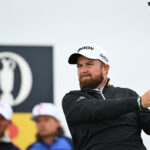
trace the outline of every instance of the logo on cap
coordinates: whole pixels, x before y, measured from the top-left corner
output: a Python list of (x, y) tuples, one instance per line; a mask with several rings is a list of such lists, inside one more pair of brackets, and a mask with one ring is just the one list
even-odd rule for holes
[(103, 60), (104, 61), (108, 62), (108, 59), (101, 53), (100, 55)]
[(82, 50), (86, 50), (84, 49), (89, 50), (93, 50), (95, 48), (90, 46), (89, 46), (85, 46), (80, 48), (79, 47), (78, 52)]

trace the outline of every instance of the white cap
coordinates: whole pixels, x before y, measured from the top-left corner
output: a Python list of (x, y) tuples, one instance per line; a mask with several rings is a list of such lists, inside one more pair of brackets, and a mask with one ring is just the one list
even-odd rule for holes
[(77, 64), (77, 60), (78, 56), (79, 56), (81, 55), (90, 59), (96, 59), (101, 61), (105, 64), (109, 64), (108, 57), (106, 55), (106, 51), (101, 47), (95, 44), (87, 44), (83, 46), (78, 49), (77, 53), (74, 53), (69, 57), (68, 62), (71, 64)]
[(12, 118), (13, 111), (11, 107), (8, 103), (2, 102), (0, 102), (0, 114), (7, 120), (11, 120)]
[(48, 116), (54, 117), (55, 119), (59, 120), (59, 114), (57, 108), (54, 104), (48, 103), (42, 103), (35, 105), (33, 109), (32, 110), (32, 114), (31, 119), (34, 120), (35, 120), (36, 117), (45, 115)]

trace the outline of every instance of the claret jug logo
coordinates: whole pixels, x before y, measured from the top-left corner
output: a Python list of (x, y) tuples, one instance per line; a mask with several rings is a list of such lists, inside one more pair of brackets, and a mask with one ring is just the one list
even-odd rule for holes
[[(13, 142), (16, 145), (22, 150), (25, 150), (28, 145), (35, 141), (35, 137), (36, 131), (35, 125), (30, 119), (32, 110), (35, 105), (39, 103), (44, 102), (53, 103), (53, 48), (52, 46), (16, 45), (0, 45), (0, 101), (4, 101), (8, 103), (12, 106), (14, 113), (13, 112), (12, 122), (7, 131), (8, 136)], [(1, 150), (1, 146), (0, 149)]]
[[(16, 53), (12, 52), (8, 52), (7, 51), (3, 52), (0, 52), (0, 62), (1, 66), (0, 71), (0, 94), (0, 101), (4, 101), (8, 103), (12, 106), (15, 106), (21, 104), (27, 98), (31, 91), (32, 85), (32, 73), (29, 65), (25, 59), (20, 55)], [(20, 88), (18, 93), (16, 97), (15, 98), (12, 92), (15, 86), (15, 70), (17, 66), (19, 68), (20, 76)]]

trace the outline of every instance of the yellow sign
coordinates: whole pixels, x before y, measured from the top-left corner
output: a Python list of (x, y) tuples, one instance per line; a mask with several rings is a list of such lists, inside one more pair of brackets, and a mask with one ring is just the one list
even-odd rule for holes
[(36, 127), (34, 121), (33, 121), (30, 119), (31, 113), (14, 113), (13, 116), (12, 123), (8, 129), (7, 132), (8, 136), (11, 138), (13, 143), (22, 150), (26, 150), (26, 149), (29, 145), (35, 141), (36, 133)]

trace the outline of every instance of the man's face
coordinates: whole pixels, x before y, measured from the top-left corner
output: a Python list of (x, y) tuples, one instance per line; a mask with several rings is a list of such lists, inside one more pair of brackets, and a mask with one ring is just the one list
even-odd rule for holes
[(104, 64), (98, 60), (89, 59), (83, 56), (79, 56), (77, 61), (78, 75), (79, 80), (80, 84), (80, 88), (82, 89), (85, 88), (89, 88), (93, 89), (98, 87), (102, 82), (104, 79)]
[(8, 127), (10, 123), (10, 121), (5, 119), (0, 113), (0, 136), (2, 136), (3, 135), (5, 131)]
[(35, 121), (37, 126), (37, 130), (38, 134), (42, 137), (48, 137), (46, 136), (56, 135), (58, 131), (58, 129), (60, 126), (60, 122), (54, 118), (50, 116), (48, 116), (42, 115), (44, 116), (40, 116), (36, 117)]

